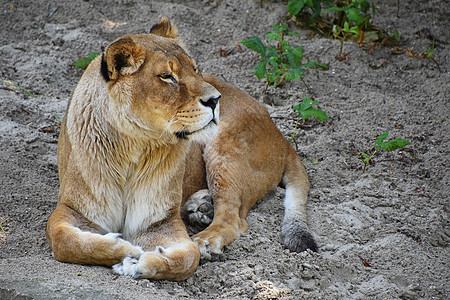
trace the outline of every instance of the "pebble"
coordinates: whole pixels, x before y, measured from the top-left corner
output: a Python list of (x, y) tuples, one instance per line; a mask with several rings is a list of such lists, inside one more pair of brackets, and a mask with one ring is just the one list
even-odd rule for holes
[(335, 245), (331, 244), (327, 244), (322, 247), (320, 248), (324, 251), (332, 251), (336, 249)]
[(304, 268), (312, 269), (313, 267), (313, 266), (307, 263), (304, 263), (302, 264)]

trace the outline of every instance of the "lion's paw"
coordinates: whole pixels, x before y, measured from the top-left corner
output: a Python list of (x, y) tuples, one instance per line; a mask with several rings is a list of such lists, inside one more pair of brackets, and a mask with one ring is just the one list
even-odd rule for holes
[(135, 258), (131, 257), (125, 257), (122, 262), (115, 265), (112, 268), (115, 273), (121, 275), (130, 276), (134, 278), (138, 278), (141, 274), (138, 271), (138, 264), (139, 260)]
[(194, 236), (193, 241), (199, 246), (201, 257), (202, 260), (215, 261), (221, 260), (223, 257), (223, 251), (222, 242), (221, 244), (218, 238), (209, 240), (198, 236)]
[(193, 226), (197, 226), (201, 228), (205, 228), (207, 226), (212, 222), (214, 215), (214, 210), (212, 200), (212, 198), (206, 189), (197, 192), (190, 197), (185, 204), (187, 215), (188, 222)]

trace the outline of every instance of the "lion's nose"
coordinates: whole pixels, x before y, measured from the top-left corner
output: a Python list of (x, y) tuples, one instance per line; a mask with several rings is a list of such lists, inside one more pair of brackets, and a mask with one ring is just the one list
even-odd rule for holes
[(219, 95), (214, 95), (204, 100), (205, 99), (201, 99), (199, 100), (201, 104), (207, 107), (209, 107), (214, 111), (216, 106), (218, 102), (220, 97), (221, 97), (221, 94), (217, 94)]

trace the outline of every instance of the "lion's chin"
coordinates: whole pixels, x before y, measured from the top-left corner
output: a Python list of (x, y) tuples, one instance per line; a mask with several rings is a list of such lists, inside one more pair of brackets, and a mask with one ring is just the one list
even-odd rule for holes
[(190, 132), (188, 131), (181, 131), (175, 132), (175, 134), (178, 139), (194, 141), (203, 144), (205, 144), (213, 140), (218, 134), (219, 127), (218, 126), (218, 122), (216, 119), (212, 119), (207, 125), (198, 130)]

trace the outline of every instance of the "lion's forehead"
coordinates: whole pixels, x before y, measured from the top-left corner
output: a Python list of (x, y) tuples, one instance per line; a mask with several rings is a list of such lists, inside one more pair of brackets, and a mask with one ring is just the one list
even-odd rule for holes
[(196, 65), (195, 60), (190, 57), (183, 52), (174, 52), (170, 53), (166, 52), (162, 52), (163, 54), (163, 58), (160, 62), (170, 65), (171, 69), (181, 68), (179, 69), (185, 68), (185, 67), (190, 69), (194, 66)]
[(168, 71), (180, 72), (184, 69), (192, 70), (193, 67), (198, 67), (195, 61), (183, 47), (175, 40), (166, 38), (151, 34), (143, 34), (141, 35), (134, 35), (130, 36), (134, 42), (145, 49), (147, 53), (147, 59), (151, 66), (158, 72), (162, 71), (161, 69), (167, 68), (167, 66), (171, 64), (173, 69)]
[(163, 49), (156, 49), (154, 50), (148, 51), (148, 57), (147, 66), (155, 72), (183, 72), (185, 69), (190, 71), (197, 67), (196, 61), (182, 52), (178, 51), (167, 51)]
[(185, 56), (190, 58), (190, 56), (187, 52), (177, 41), (170, 39), (150, 35), (150, 37), (146, 36), (141, 39), (137, 39), (135, 42), (139, 45), (145, 48), (149, 51), (158, 52), (171, 56), (172, 55), (181, 56)]

